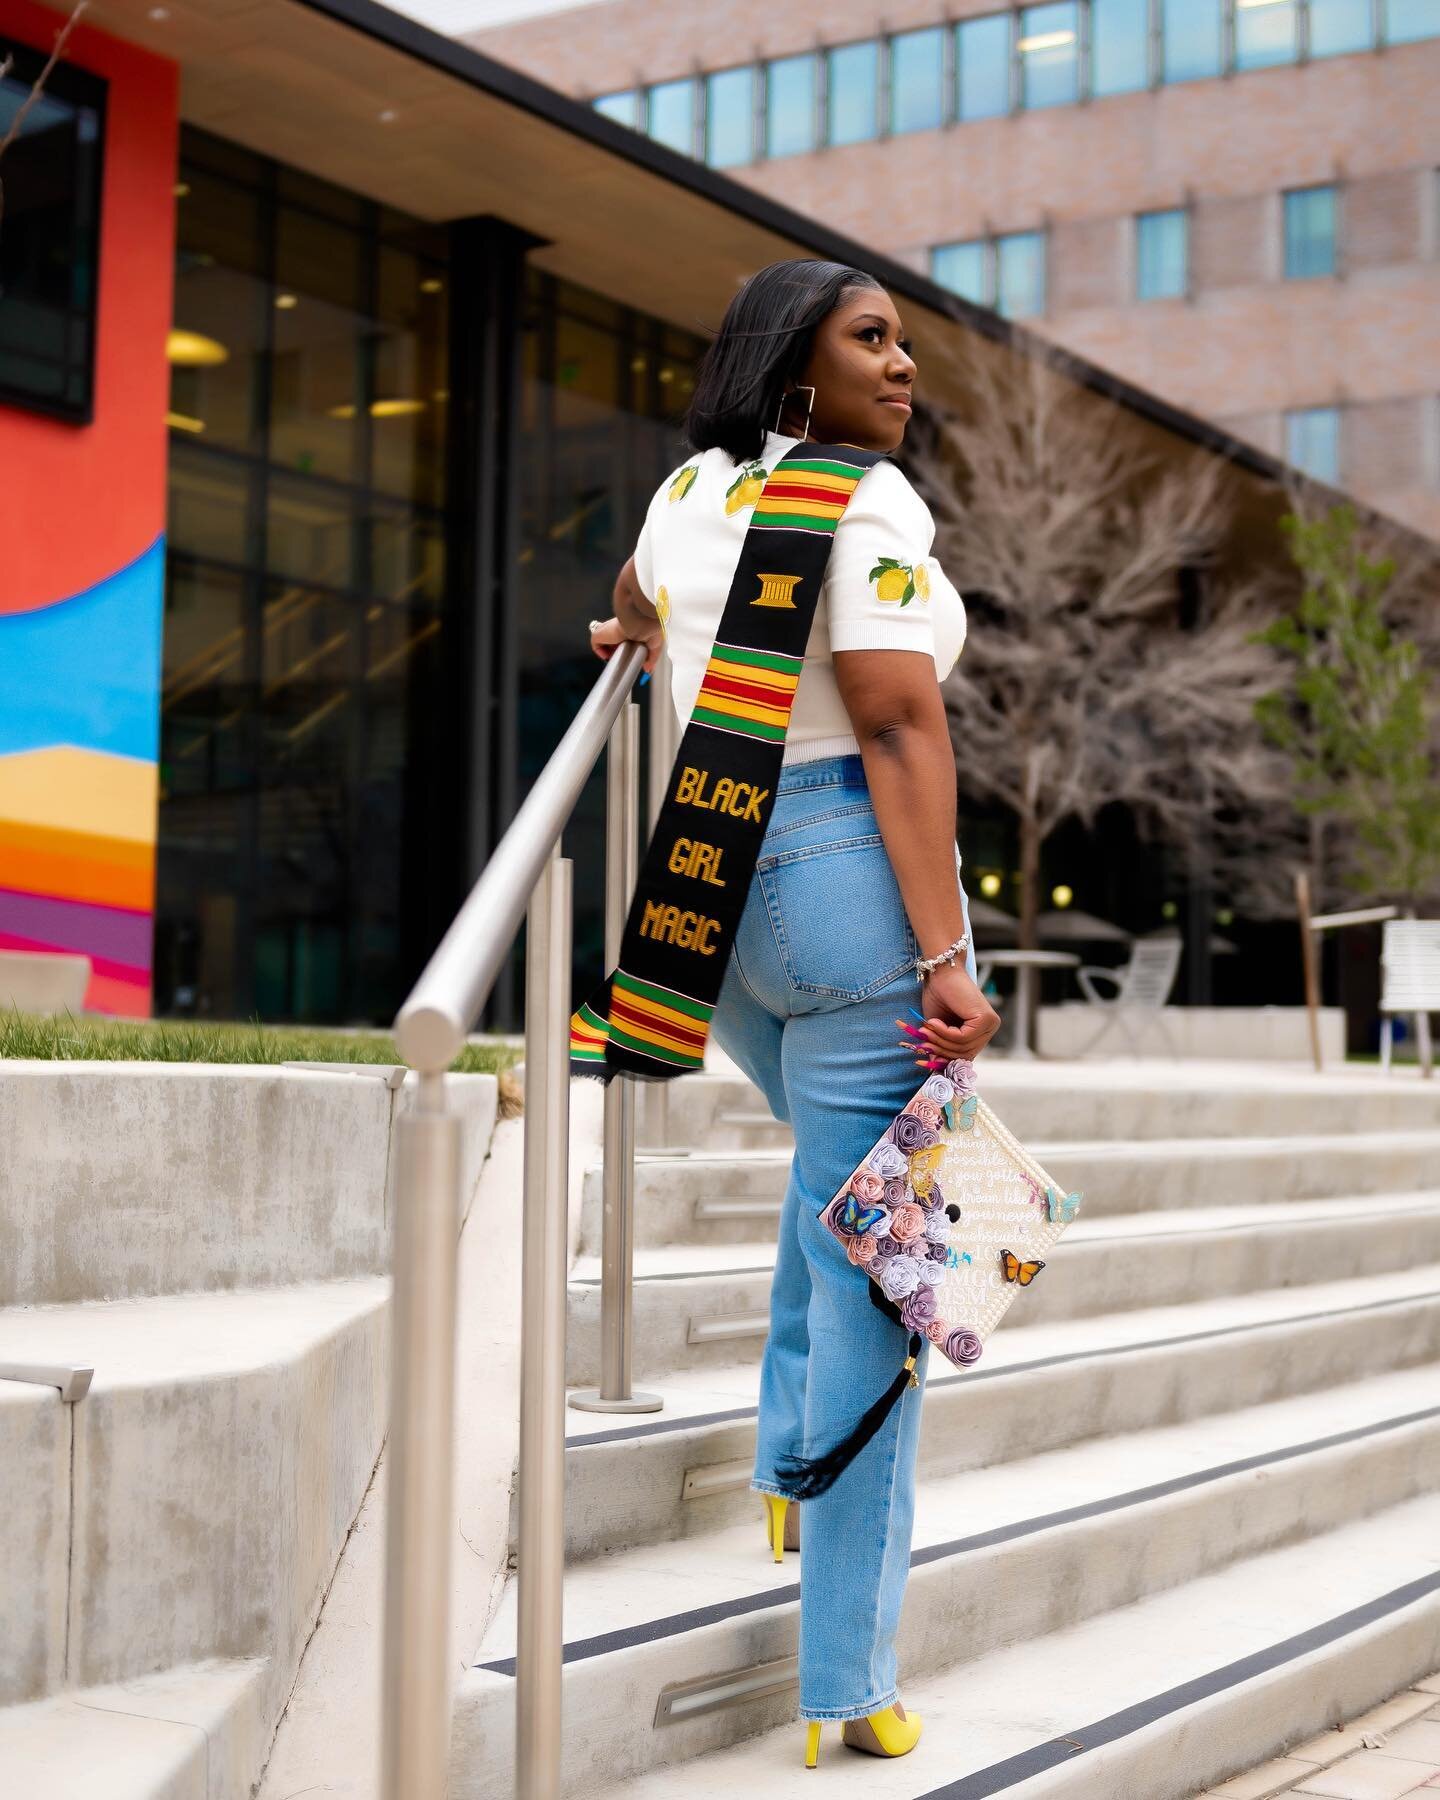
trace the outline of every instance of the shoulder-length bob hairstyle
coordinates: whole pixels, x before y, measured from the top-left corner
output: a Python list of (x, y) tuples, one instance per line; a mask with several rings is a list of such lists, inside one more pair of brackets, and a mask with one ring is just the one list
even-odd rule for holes
[(797, 380), (808, 360), (816, 328), (851, 291), (880, 287), (874, 277), (858, 268), (819, 259), (791, 259), (770, 264), (753, 274), (730, 300), (717, 334), (703, 355), (683, 429), (688, 443), (697, 451), (719, 446), (738, 463), (762, 456), (767, 428), (773, 430), (787, 384)]

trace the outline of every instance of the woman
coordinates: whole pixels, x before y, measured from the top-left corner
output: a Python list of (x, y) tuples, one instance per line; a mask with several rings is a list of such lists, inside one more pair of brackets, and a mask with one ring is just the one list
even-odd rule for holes
[[(761, 1385), (754, 1488), (765, 1497), (774, 1557), (800, 1541), (784, 1478), (796, 1459), (841, 1440), (906, 1355), (904, 1330), (868, 1301), (868, 1279), (816, 1217), (935, 1062), (976, 1056), (1000, 1023), (976, 985), (957, 847), (955, 766), (939, 685), (961, 651), (964, 604), (929, 554), (935, 529), (927, 508), (893, 462), (879, 461), (862, 477), (835, 534), (789, 726), (773, 808), (710, 1029), (725, 1051), (762, 1090), (775, 1117), (792, 1125), (796, 1145), (782, 1212)], [(684, 430), (696, 453), (660, 486), (613, 596), (617, 616), (592, 629), (592, 647), (604, 659), (626, 638), (646, 643), (649, 667), (667, 644), (677, 713), (689, 720), (755, 502), (773, 465), (800, 440), (893, 452), (906, 432), (916, 371), (892, 298), (867, 274), (839, 264), (796, 259), (762, 269), (736, 294), (702, 362)], [(901, 1756), (919, 1740), (920, 1722), (898, 1699), (894, 1641), (909, 1563), (921, 1389), (908, 1390), (830, 1490), (804, 1503), (799, 1712), (809, 1723), (807, 1762), (814, 1767), (821, 1721), (842, 1720), (844, 1742), (878, 1755)], [(926, 1021), (896, 1055), (896, 1021), (918, 998)]]

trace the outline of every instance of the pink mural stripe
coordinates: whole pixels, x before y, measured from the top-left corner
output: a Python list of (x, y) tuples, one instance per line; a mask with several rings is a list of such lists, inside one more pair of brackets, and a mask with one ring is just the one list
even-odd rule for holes
[(0, 931), (21, 935), (58, 949), (79, 951), (123, 965), (148, 969), (151, 959), (152, 915), (0, 888)]

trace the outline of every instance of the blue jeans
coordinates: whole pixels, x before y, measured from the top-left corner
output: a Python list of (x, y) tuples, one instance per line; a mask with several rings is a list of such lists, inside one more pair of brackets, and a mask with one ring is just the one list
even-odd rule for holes
[[(782, 1212), (760, 1393), (754, 1488), (783, 1494), (777, 1460), (787, 1452), (815, 1455), (842, 1439), (895, 1376), (907, 1353), (907, 1333), (869, 1302), (868, 1281), (816, 1216), (918, 1086), (922, 1073), (898, 1047), (895, 1019), (918, 1000), (917, 947), (879, 830), (858, 754), (790, 765), (779, 776), (774, 806), (712, 1023), (714, 1039), (763, 1092), (775, 1117), (793, 1126), (795, 1146)], [(844, 1719), (874, 1713), (896, 1700), (895, 1636), (909, 1567), (916, 1452), (924, 1387), (907, 1389), (878, 1433), (824, 1496), (804, 1503), (801, 1571), (800, 1712), (806, 1719)]]

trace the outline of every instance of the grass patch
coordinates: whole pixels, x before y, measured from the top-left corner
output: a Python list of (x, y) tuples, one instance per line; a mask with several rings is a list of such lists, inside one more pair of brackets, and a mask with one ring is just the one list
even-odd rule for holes
[[(53, 1017), (28, 1016), (13, 1009), (0, 1015), (0, 1059), (132, 1061), (178, 1063), (273, 1065), (291, 1061), (316, 1061), (364, 1064), (396, 1064), (402, 1061), (393, 1039), (384, 1033), (353, 1033), (310, 1027), (264, 1026), (257, 1020), (246, 1023), (116, 1020), (65, 1015)], [(519, 1049), (498, 1044), (466, 1045), (450, 1068), (459, 1073), (500, 1073), (519, 1060)]]

